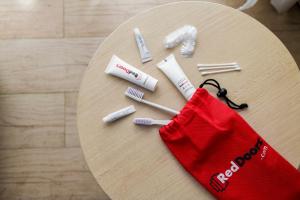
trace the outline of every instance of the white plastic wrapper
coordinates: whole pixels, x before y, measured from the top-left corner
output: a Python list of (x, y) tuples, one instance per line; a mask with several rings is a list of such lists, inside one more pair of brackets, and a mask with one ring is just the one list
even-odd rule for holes
[(180, 44), (184, 39), (186, 30), (188, 29), (188, 25), (184, 26), (176, 30), (165, 37), (164, 44), (165, 48), (172, 48)]
[(192, 55), (194, 51), (196, 42), (197, 33), (197, 29), (193, 26), (189, 25), (186, 25), (176, 30), (165, 37), (164, 44), (165, 48), (172, 48), (182, 43), (182, 46), (180, 51), (183, 56), (188, 57)]
[(196, 44), (197, 30), (194, 26), (189, 26), (186, 31), (184, 37), (183, 43), (180, 51), (181, 55), (186, 56), (184, 57), (189, 57), (193, 54), (195, 47)]

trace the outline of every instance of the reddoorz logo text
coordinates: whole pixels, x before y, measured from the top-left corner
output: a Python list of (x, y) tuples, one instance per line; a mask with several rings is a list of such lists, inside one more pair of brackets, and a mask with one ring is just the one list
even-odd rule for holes
[(250, 150), (246, 152), (243, 156), (239, 156), (234, 159), (234, 160), (230, 162), (231, 165), (229, 169), (225, 170), (225, 172), (223, 173), (219, 173), (213, 174), (211, 178), (210, 179), (210, 184), (212, 188), (218, 192), (224, 192), (227, 187), (228, 186), (230, 177), (236, 172), (238, 172), (240, 168), (244, 166), (247, 162), (251, 160), (253, 156), (255, 156), (261, 148), (262, 144), (263, 146), (263, 142), (259, 137), (254, 147), (250, 148)]
[(116, 64), (116, 67), (121, 69), (127, 73), (127, 74), (132, 75), (138, 80), (140, 80), (141, 79), (138, 73), (131, 70), (130, 70), (122, 65), (118, 64)]

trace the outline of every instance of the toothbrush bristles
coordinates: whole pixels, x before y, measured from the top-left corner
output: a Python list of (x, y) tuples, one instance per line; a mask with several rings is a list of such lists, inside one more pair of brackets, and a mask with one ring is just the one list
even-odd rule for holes
[(125, 92), (125, 95), (136, 100), (140, 100), (143, 99), (144, 93), (141, 91), (137, 89), (130, 87), (129, 86)]
[(134, 124), (139, 125), (152, 125), (152, 123), (153, 119), (149, 118), (135, 118), (133, 121)]

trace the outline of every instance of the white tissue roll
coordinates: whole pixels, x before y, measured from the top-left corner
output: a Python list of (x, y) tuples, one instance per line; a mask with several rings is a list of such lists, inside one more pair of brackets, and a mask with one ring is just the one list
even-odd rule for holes
[(246, 1), (243, 5), (238, 8), (238, 10), (242, 10), (240, 11), (246, 10), (254, 6), (257, 2), (257, 0), (246, 0)]
[(271, 3), (278, 12), (280, 13), (288, 11), (294, 4), (298, 2), (298, 0), (271, 0)]

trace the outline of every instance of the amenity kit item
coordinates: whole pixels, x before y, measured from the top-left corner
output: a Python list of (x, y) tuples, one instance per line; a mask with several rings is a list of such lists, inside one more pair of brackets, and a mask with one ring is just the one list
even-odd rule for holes
[(144, 93), (141, 91), (137, 89), (130, 87), (129, 86), (125, 92), (125, 95), (138, 102), (143, 103), (147, 105), (151, 106), (166, 112), (172, 115), (177, 115), (179, 112), (170, 108), (168, 108), (164, 106), (148, 101), (143, 99)]
[[(198, 64), (198, 70), (201, 71), (201, 75), (215, 74), (220, 73), (235, 71), (240, 71), (241, 69), (241, 68), (238, 63), (234, 62), (235, 63), (230, 63), (212, 64)], [(203, 72), (204, 71), (206, 72)]]
[(115, 55), (113, 55), (110, 61), (105, 70), (105, 73), (116, 76), (120, 78), (124, 79), (142, 87), (143, 87), (151, 91), (154, 91), (157, 84), (158, 80), (149, 75), (134, 67), (124, 61)]
[(133, 123), (137, 125), (143, 125), (147, 126), (154, 125), (166, 125), (172, 121), (170, 120), (155, 120), (151, 118), (134, 118)]
[(215, 74), (229, 72), (235, 71), (239, 71), (242, 69), (239, 67), (234, 67), (236, 68), (226, 69), (213, 71), (209, 71), (203, 72), (200, 74), (202, 75), (205, 76), (203, 75)]
[[(218, 199), (225, 200), (233, 199), (250, 200), (254, 199), (257, 200), (281, 200), (283, 199), (296, 200), (300, 199), (300, 172), (290, 164), (253, 130), (247, 122), (236, 112), (208, 93), (206, 89), (199, 88), (180, 112), (180, 114), (175, 116), (170, 123), (160, 128), (159, 132), (162, 139), (170, 151), (183, 167), (187, 171), (210, 192)], [(200, 86), (215, 84), (219, 86), (217, 82), (207, 81)], [(225, 94), (226, 89), (219, 87), (219, 93)]]
[(135, 39), (138, 47), (139, 49), (140, 54), (142, 63), (145, 63), (152, 60), (152, 58), (150, 52), (147, 47), (145, 43), (144, 39), (138, 28), (134, 28)]
[[(126, 90), (125, 95), (135, 100), (175, 115), (171, 120), (155, 120), (151, 118), (134, 118), (133, 123), (139, 125), (161, 125), (159, 132), (163, 141), (182, 166), (201, 184), (218, 199), (226, 200), (231, 199), (254, 199), (258, 200), (263, 199), (279, 200), (283, 199), (296, 200), (300, 199), (300, 173), (271, 147), (267, 142), (262, 139), (239, 114), (231, 109), (244, 109), (249, 106), (245, 103), (237, 104), (228, 98), (226, 89), (221, 87), (215, 79), (208, 79), (201, 84), (197, 90), (189, 80), (177, 62), (173, 53), (156, 65), (162, 71), (188, 101), (180, 112), (142, 99), (145, 93), (130, 87)], [(107, 73), (125, 79), (154, 92), (157, 80), (125, 62), (116, 56), (113, 56), (105, 71)], [(221, 64), (197, 64), (203, 75), (207, 74), (227, 72), (241, 69), (237, 63), (225, 63)], [(186, 26), (169, 35), (165, 40), (166, 47), (170, 48), (182, 42), (182, 48), (190, 49), (195, 45), (185, 37)], [(128, 107), (104, 117), (103, 122), (112, 121), (135, 111), (136, 110)], [(228, 106), (209, 94), (203, 87), (206, 85), (213, 86), (218, 89), (217, 97), (224, 100)], [(138, 37), (140, 32), (135, 31)]]
[(214, 68), (221, 67), (219, 68), (234, 67), (239, 67), (239, 64), (236, 62), (233, 62), (229, 63), (219, 63), (203, 64), (197, 64), (197, 67), (200, 68), (206, 68), (204, 67), (209, 68)]
[(182, 46), (180, 50), (181, 55), (188, 57), (192, 56), (193, 53), (195, 48), (196, 43), (197, 31), (196, 27), (190, 25), (186, 25), (178, 29), (166, 36), (164, 40), (164, 44), (165, 48), (172, 48), (182, 43)]
[(103, 122), (107, 123), (115, 121), (121, 118), (131, 114), (135, 112), (136, 110), (134, 106), (132, 105), (130, 106), (129, 106), (114, 112), (109, 114), (103, 118)]
[(168, 48), (173, 48), (177, 46), (182, 43), (182, 42), (185, 38), (185, 34), (188, 27), (187, 26), (183, 26), (183, 27), (177, 29), (166, 36), (164, 40), (164, 44), (165, 48), (170, 49)]
[(182, 70), (178, 63), (177, 62), (174, 55), (172, 54), (171, 54), (159, 63), (157, 64), (158, 68), (164, 72), (164, 73), (168, 78), (177, 88), (185, 98), (187, 100), (189, 100), (191, 98), (194, 93), (196, 89), (195, 88)]

